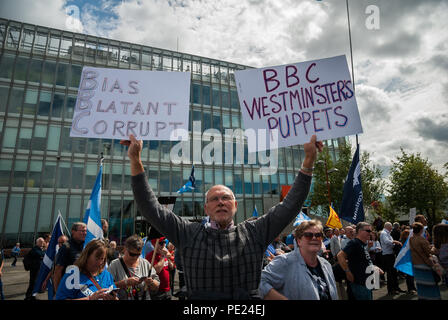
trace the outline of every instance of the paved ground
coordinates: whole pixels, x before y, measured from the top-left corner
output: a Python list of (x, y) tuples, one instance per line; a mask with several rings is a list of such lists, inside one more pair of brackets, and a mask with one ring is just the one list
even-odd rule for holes
[[(5, 259), (2, 278), (4, 295), (6, 300), (23, 300), (28, 286), (29, 276), (29, 272), (24, 270), (22, 262), (23, 258), (19, 258), (15, 267), (11, 267), (12, 259)], [(387, 295), (387, 290), (386, 286), (383, 282), (379, 290), (374, 290), (374, 300), (417, 300), (417, 295), (413, 295), (404, 293), (393, 296)], [(446, 285), (440, 285), (443, 300), (448, 300), (448, 289)], [(37, 299), (42, 300), (47, 300), (47, 293), (37, 294)], [(406, 290), (405, 279), (400, 279), (400, 287), (404, 290)], [(175, 292), (178, 292), (178, 280), (176, 275), (175, 282)]]

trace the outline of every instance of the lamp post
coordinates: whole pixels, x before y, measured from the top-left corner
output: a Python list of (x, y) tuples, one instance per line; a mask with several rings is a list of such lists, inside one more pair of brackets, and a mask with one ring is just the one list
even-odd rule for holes
[(331, 199), (330, 185), (329, 178), (328, 174), (331, 173), (336, 172), (339, 170), (336, 168), (332, 168), (328, 170), (327, 168), (327, 164), (326, 160), (319, 160), (315, 163), (324, 163), (326, 179), (326, 183), (328, 192), (328, 198), (330, 207), (332, 202)]

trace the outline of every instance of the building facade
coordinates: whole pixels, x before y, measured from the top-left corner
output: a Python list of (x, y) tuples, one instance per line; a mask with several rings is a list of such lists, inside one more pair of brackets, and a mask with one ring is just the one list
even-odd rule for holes
[[(50, 232), (57, 215), (60, 211), (69, 230), (73, 222), (82, 220), (99, 167), (99, 158), (104, 155), (101, 208), (102, 217), (109, 221), (109, 238), (120, 243), (133, 233), (146, 232), (144, 222), (136, 207), (130, 187), (130, 169), (125, 149), (118, 140), (69, 137), (80, 77), (83, 66), (90, 66), (142, 70), (191, 71), (190, 116), (190, 136), (194, 141), (195, 129), (199, 134), (201, 150), (211, 142), (200, 134), (208, 129), (216, 129), (224, 135), (225, 130), (243, 128), (234, 75), (234, 71), (250, 67), (228, 62), (177, 52), (8, 20), (0, 19), (0, 240), (6, 248), (18, 241), (29, 247), (40, 234)], [(239, 203), (235, 223), (251, 217), (255, 206), (260, 214), (265, 213), (271, 206), (279, 201), (281, 186), (291, 184), (300, 167), (304, 154), (302, 145), (278, 149), (278, 170), (273, 175), (259, 175), (261, 165), (258, 157), (255, 162), (249, 160), (246, 141), (240, 150), (236, 141), (231, 142), (232, 149), (222, 149), (231, 153), (231, 163), (217, 160), (213, 163), (195, 162), (195, 173), (197, 187), (194, 192), (177, 195), (176, 191), (189, 179), (193, 159), (176, 165), (170, 159), (170, 152), (178, 142), (162, 141), (144, 141), (143, 160), (150, 184), (158, 196), (177, 196), (174, 212), (180, 216), (201, 218), (204, 214), (203, 207), (205, 191), (214, 184), (225, 184), (233, 190)], [(337, 145), (344, 140), (325, 141), (333, 157), (337, 158)]]

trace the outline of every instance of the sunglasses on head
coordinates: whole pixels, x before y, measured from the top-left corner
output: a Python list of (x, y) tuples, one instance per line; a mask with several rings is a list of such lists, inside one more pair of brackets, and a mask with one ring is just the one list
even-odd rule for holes
[(314, 236), (317, 239), (321, 239), (323, 238), (323, 234), (322, 232), (316, 233), (309, 232), (305, 232), (304, 234), (303, 232), (303, 237), (304, 237), (308, 240), (312, 240)]

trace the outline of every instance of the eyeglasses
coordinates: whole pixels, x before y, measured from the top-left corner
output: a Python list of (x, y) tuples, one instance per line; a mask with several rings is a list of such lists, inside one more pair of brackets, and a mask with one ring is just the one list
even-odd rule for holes
[(373, 231), (370, 229), (365, 229), (360, 231), (364, 231), (370, 233)]
[(140, 253), (133, 253), (129, 251), (128, 252), (131, 257), (137, 257), (138, 256), (142, 254)]
[(312, 240), (314, 236), (317, 239), (321, 239), (323, 238), (323, 234), (322, 232), (316, 233), (309, 232), (305, 232), (304, 234), (303, 232), (303, 237), (304, 237), (308, 240)]
[(221, 197), (215, 196), (208, 199), (207, 202), (218, 202), (220, 198), (223, 202), (226, 202), (234, 200), (234, 198), (230, 195), (225, 195)]

